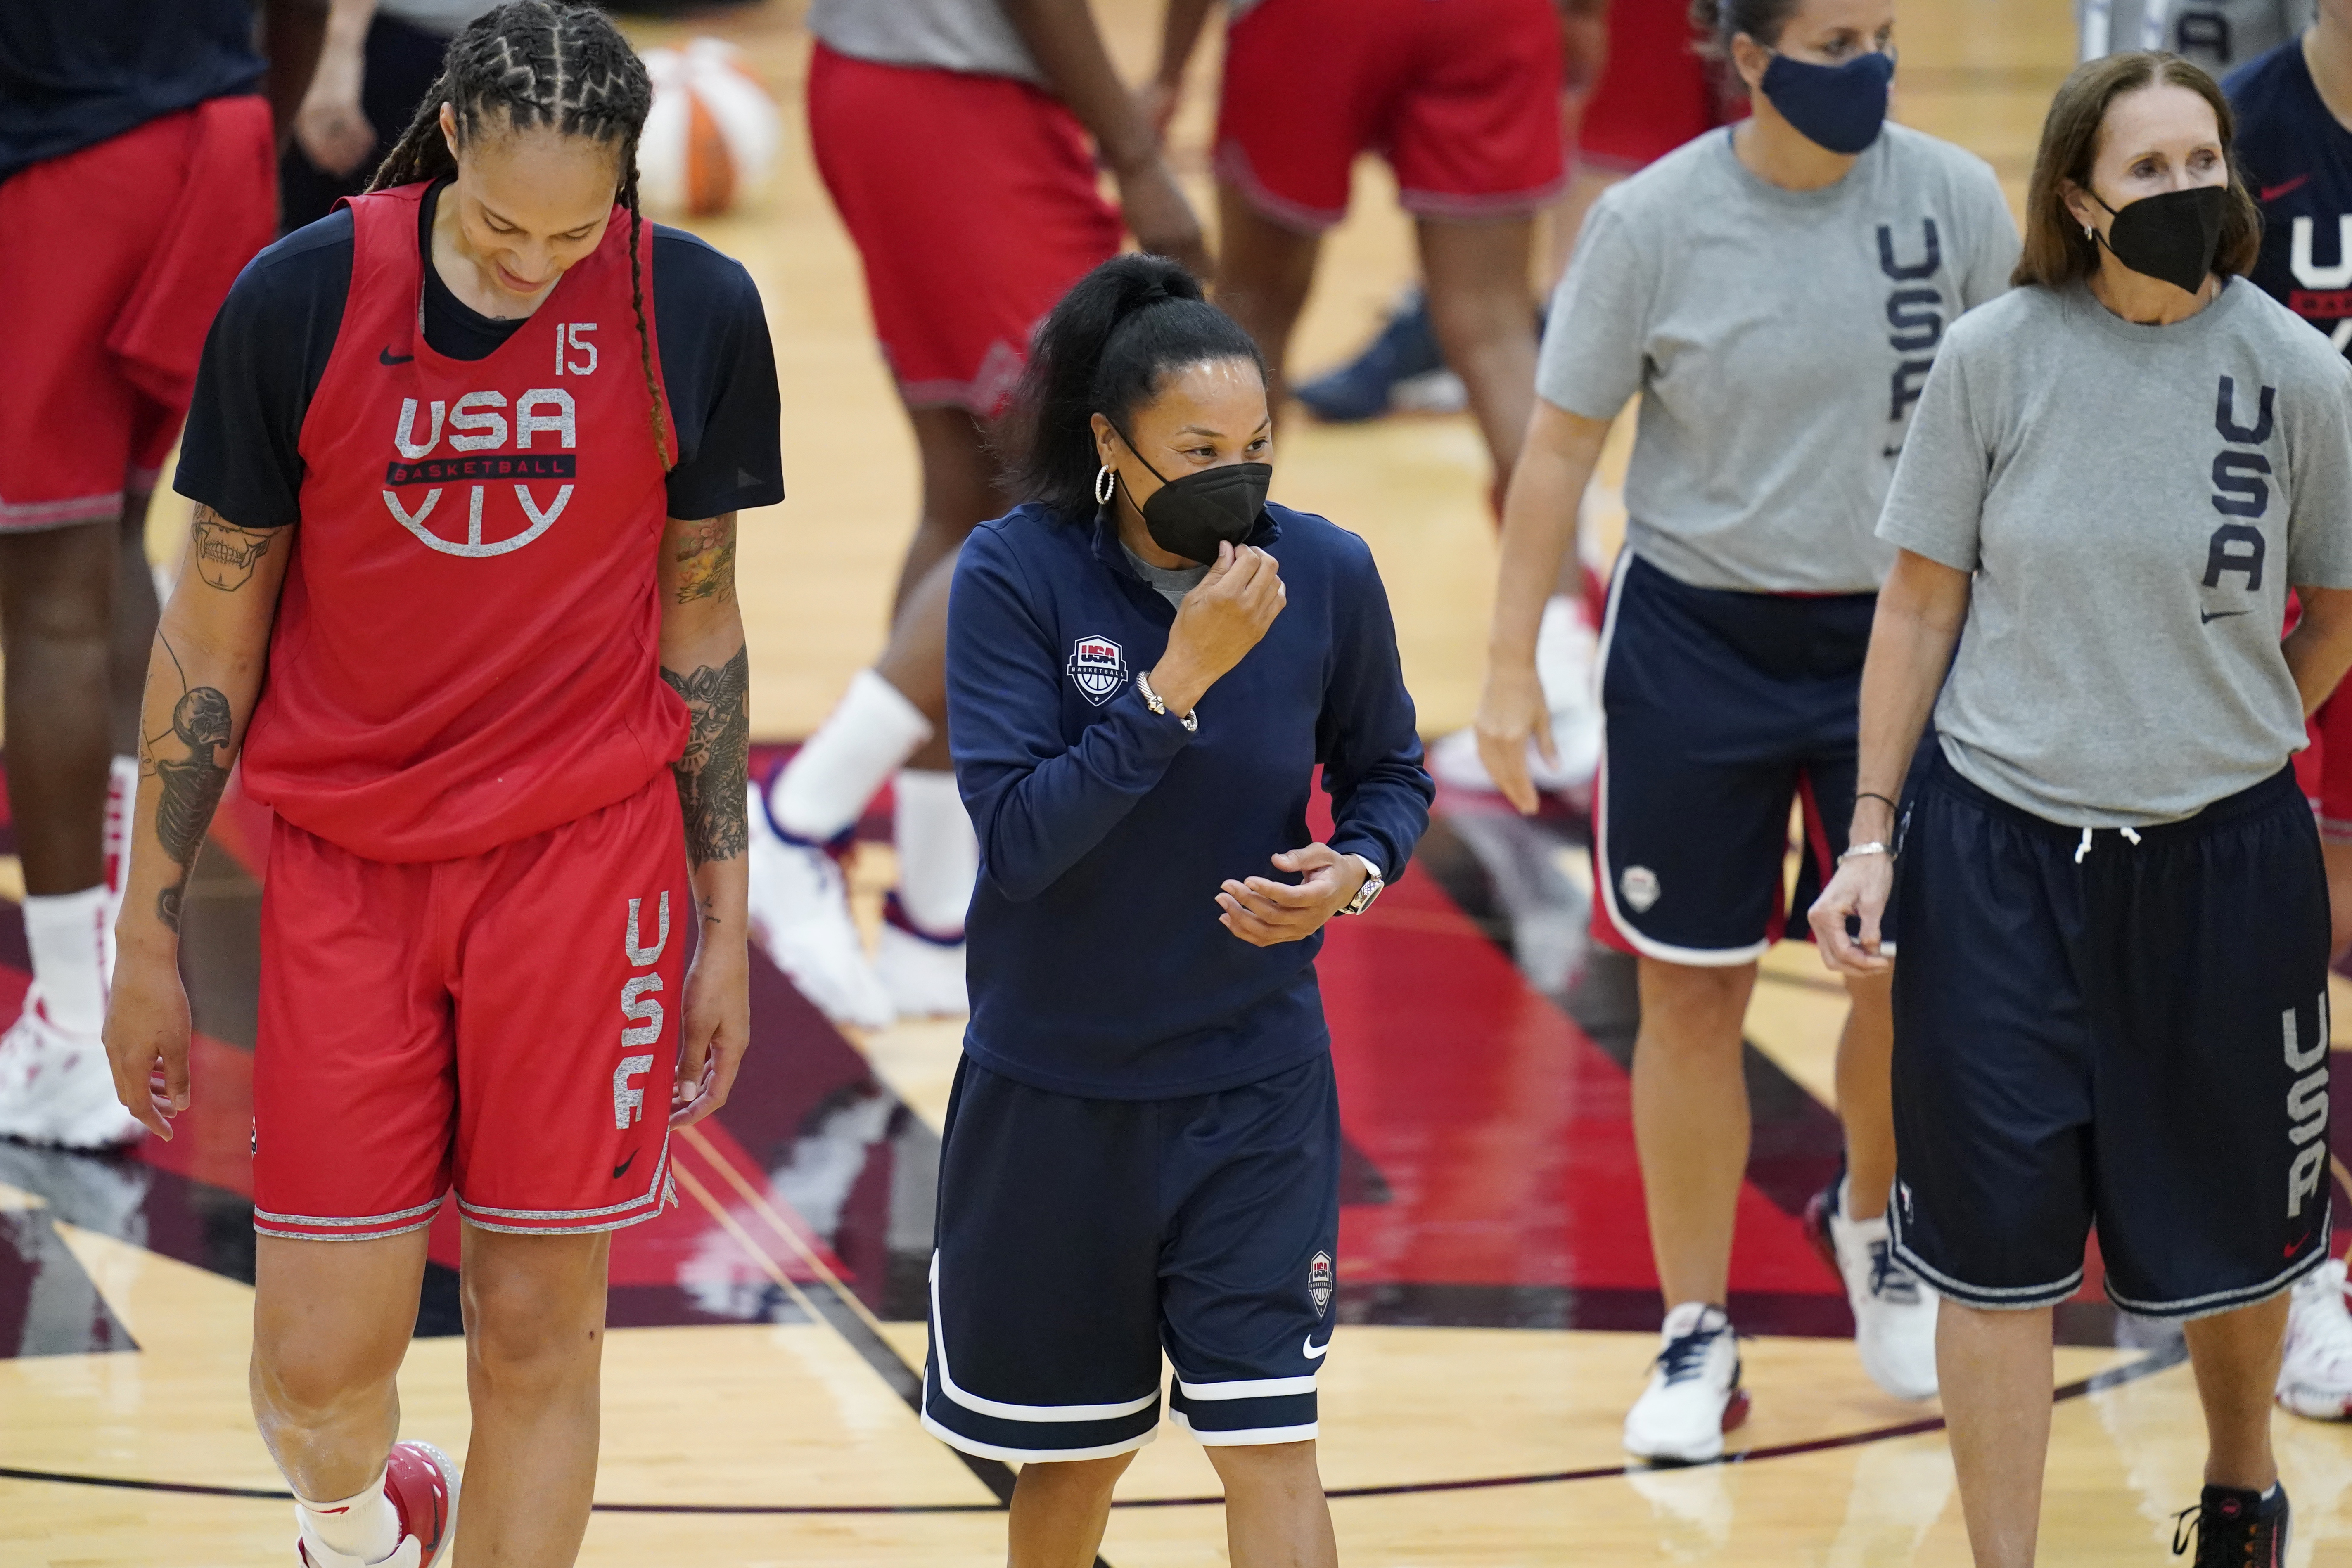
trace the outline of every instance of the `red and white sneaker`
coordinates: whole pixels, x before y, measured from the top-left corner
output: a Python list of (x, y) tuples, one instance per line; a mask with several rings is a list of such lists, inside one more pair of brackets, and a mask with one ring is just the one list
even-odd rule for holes
[(370, 1564), (365, 1560), (313, 1546), (298, 1532), (298, 1560), (308, 1568), (433, 1568), (447, 1556), (456, 1521), (460, 1483), (459, 1469), (437, 1448), (419, 1440), (395, 1443), (387, 1456), (384, 1489), (400, 1522), (400, 1540), (391, 1554)]

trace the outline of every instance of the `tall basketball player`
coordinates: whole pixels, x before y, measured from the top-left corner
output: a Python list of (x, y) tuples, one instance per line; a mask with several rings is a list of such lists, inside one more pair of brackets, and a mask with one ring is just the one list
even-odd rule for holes
[[(2272, 1444), (2272, 1406), (2291, 1287), (2329, 1261), (2328, 904), (2317, 832), (2289, 764), (2309, 715), (2352, 665), (2352, 377), (2342, 357), (2244, 277), (2257, 259), (2261, 222), (2231, 154), (2231, 114), (2218, 85), (2179, 56), (2131, 51), (2079, 66), (2056, 94), (2034, 162), (2016, 289), (1955, 326), (1926, 387), (1877, 531), (1902, 550), (1879, 601), (1863, 685), (1860, 780), (1846, 859), (1811, 915), (1826, 956), (1848, 973), (1883, 972), (1881, 911), (1900, 919), (1894, 1088), (1899, 1153), (1895, 1250), (1945, 1293), (1937, 1348), (1951, 1448), (1975, 1562), (1987, 1568), (2033, 1563), (2051, 1423), (2052, 1310), (2082, 1286), (2086, 1236), (2095, 1225), (2107, 1296), (2130, 1312), (2182, 1324), (2208, 1444), (2197, 1520), (2199, 1568), (2285, 1563), (2290, 1513)], [(1916, 770), (1909, 759), (1932, 706), (1937, 732)], [(2278, 637), (2291, 587), (2304, 607), (2293, 633)], [(1917, 777), (1900, 816), (1884, 799)]]
[(473, 1435), (462, 1520), (467, 1560), (557, 1568), (577, 1552), (593, 1491), (608, 1232), (654, 1217), (669, 1198), (667, 1133), (724, 1102), (746, 1040), (746, 659), (732, 579), (736, 510), (780, 499), (777, 394), (759, 297), (738, 264), (637, 217), (634, 151), (651, 98), (644, 67), (591, 6), (515, 0), (469, 25), (369, 194), (274, 246), (240, 277), (211, 337), (177, 485), (199, 503), (186, 570), (163, 616), (148, 676), (134, 861), (107, 1041), (122, 1102), (161, 1135), (189, 1103), (188, 1014), (175, 957), (183, 886), (232, 760), (277, 820), (268, 861), (253, 1095), (257, 1262), (253, 1398), (260, 1431), (298, 1499), (299, 1559), (310, 1566), (436, 1563), (449, 1548), (458, 1478), (439, 1451), (399, 1437), (394, 1378), (412, 1328), (432, 1217), (453, 1190), (462, 1226)]
[[(861, 256), (877, 332), (914, 431), (922, 473), (921, 515), (894, 592), (892, 639), (876, 667), (859, 673), (833, 715), (767, 788), (753, 818), (753, 915), (765, 947), (811, 999), (837, 1019), (874, 1025), (908, 1014), (961, 1013), (965, 1008), (963, 922), (976, 874), (977, 845), (949, 768), (942, 658), (953, 553), (973, 526), (1003, 511), (986, 435), (1023, 371), (1031, 333), (1074, 280), (1118, 249), (1122, 219), (1142, 247), (1205, 268), (1201, 228), (1159, 152), (1148, 121), (1110, 66), (1086, 0), (814, 0), (807, 22), (817, 41), (807, 87), (811, 142), (821, 173)], [(851, 923), (839, 871), (827, 852), (893, 774), (899, 880), (872, 968)], [(1097, 193), (1097, 157), (1118, 183), (1117, 210)]]
[[(1752, 92), (1752, 118), (1699, 139), (1606, 192), (1589, 218), (1547, 324), (1538, 409), (1508, 502), (1488, 676), (1476, 727), (1488, 768), (1522, 810), (1537, 805), (1523, 759), (1546, 715), (1533, 653), (1540, 617), (1610, 423), (1637, 392), (1642, 420), (1627, 487), (1631, 524), (1602, 632), (1601, 692), (1606, 730), (1594, 822), (1597, 938), (1638, 956), (1642, 1019), (1633, 1064), (1635, 1129), (1654, 1251), (1668, 1309), (1657, 1369), (1626, 1420), (1625, 1447), (1646, 1459), (1713, 1459), (1747, 1406), (1726, 1298), (1735, 1218), (1750, 1136), (1740, 1039), (1758, 959), (1781, 933), (1790, 907), (1782, 876), (1793, 806), (1806, 823), (1803, 883), (1827, 881), (1855, 790), (1855, 701), (1875, 590), (1893, 553), (1870, 537), (1922, 383), (1949, 322), (2004, 289), (2018, 238), (1996, 179), (1981, 159), (1885, 120), (1894, 67), (1892, 0), (1699, 0), (1694, 10)], [(1933, 1293), (1889, 1256), (1885, 1213), (1895, 1165), (1886, 1075), (1891, 1044), (1886, 981), (1858, 976), (1836, 1068), (1849, 1172), (1817, 1202), (1817, 1224), (1844, 1278), (1864, 1368), (1888, 1392), (1916, 1399), (1935, 1393)]]
[[(25, 0), (0, 8), (0, 653), (5, 653), (8, 791), (26, 887), (24, 915), (35, 977), (21, 1015), (0, 1041), (0, 1134), (91, 1148), (137, 1136), (139, 1125), (116, 1104), (100, 1042), (138, 726), (139, 685), (157, 612), (143, 543), (149, 497), (186, 411), (205, 329), (239, 269), (274, 233), (271, 119), (249, 0)], [(281, 95), (301, 92), (282, 70), (271, 81)]]
[[(2352, 0), (2321, 0), (2314, 26), (2233, 73), (2223, 85), (2238, 118), (2237, 151), (2251, 191), (2263, 213), (2263, 244), (2250, 279), (2344, 350), (2352, 353)], [(2302, 1415), (2334, 1420), (2352, 1418), (2352, 1314), (2347, 1309), (2345, 1265), (2339, 1258), (2297, 1283), (2293, 1294), (2277, 1395), (2281, 1405)], [(2311, 744), (2295, 757), (2296, 771), (2317, 814), (2329, 887), (2332, 953), (2352, 947), (2352, 699), (2337, 694), (2322, 705), (2309, 720)]]

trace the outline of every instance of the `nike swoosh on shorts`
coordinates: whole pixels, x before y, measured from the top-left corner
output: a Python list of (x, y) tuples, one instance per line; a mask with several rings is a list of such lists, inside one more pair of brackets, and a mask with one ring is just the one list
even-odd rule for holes
[(1303, 1354), (1307, 1359), (1318, 1360), (1327, 1354), (1330, 1347), (1330, 1342), (1327, 1339), (1324, 1344), (1318, 1346), (1313, 1343), (1310, 1332), (1303, 1346)]

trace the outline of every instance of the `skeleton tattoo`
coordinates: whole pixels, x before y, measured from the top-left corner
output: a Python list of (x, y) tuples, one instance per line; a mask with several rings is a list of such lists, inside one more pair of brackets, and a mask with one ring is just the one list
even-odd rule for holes
[(694, 865), (733, 859), (746, 851), (746, 789), (749, 735), (748, 650), (740, 650), (722, 667), (701, 666), (685, 676), (664, 667), (661, 676), (687, 702), (691, 730), (685, 753), (674, 766), (690, 862)]
[(168, 758), (156, 755), (153, 742), (148, 747), (153, 773), (160, 784), (156, 822), (157, 837), (178, 873), (158, 896), (158, 915), (170, 929), (178, 930), (184, 884), (228, 779), (229, 768), (219, 755), (232, 740), (233, 716), (228, 698), (219, 689), (205, 686), (188, 690), (173, 707), (171, 736), (187, 749), (185, 758)]
[(194, 563), (201, 579), (215, 589), (233, 592), (244, 587), (252, 577), (257, 564), (271, 547), (275, 536), (270, 532), (240, 528), (223, 520), (211, 508), (198, 505), (193, 529)]

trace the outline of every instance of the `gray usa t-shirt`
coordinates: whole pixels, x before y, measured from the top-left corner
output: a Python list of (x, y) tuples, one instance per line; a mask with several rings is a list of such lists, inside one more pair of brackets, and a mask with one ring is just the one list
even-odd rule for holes
[(1606, 192), (1589, 216), (1547, 322), (1537, 390), (1552, 404), (1591, 419), (1612, 419), (1637, 391), (1643, 400), (1625, 493), (1631, 549), (1683, 582), (1711, 589), (1814, 592), (1873, 591), (1894, 557), (1872, 534), (1910, 417), (1945, 332), (1960, 313), (2005, 290), (2020, 242), (1992, 169), (1972, 153), (1906, 128), (1890, 124), (1838, 183), (1814, 192), (1790, 192), (1762, 181), (1737, 160), (1730, 129), (1707, 133)]
[(1956, 324), (1923, 396), (1878, 531), (1885, 540), (1974, 576), (1968, 619), (1935, 718), (1946, 756), (1965, 778), (2015, 806), (2066, 826), (2131, 827), (2180, 819), (2276, 773), (2305, 742), (2302, 706), (2280, 646), (2289, 587), (2352, 588), (2352, 369), (2325, 339), (2250, 282), (2235, 278), (2199, 314), (2168, 327), (2134, 325), (2103, 308), (2084, 285), (2020, 288)]

